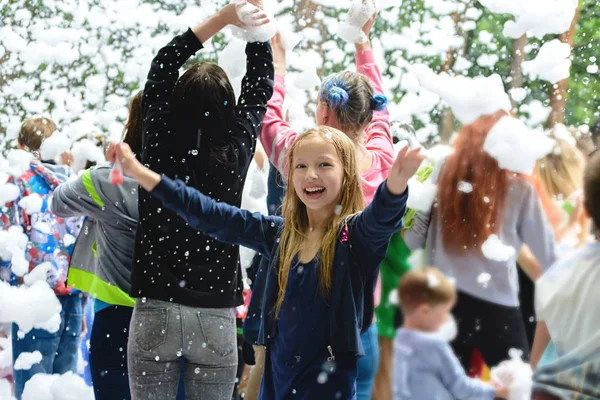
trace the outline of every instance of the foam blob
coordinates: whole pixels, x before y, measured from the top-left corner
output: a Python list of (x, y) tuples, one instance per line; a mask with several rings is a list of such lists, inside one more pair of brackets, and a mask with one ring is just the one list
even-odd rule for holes
[[(464, 124), (470, 124), (483, 115), (488, 115), (500, 110), (511, 111), (511, 104), (510, 99), (504, 90), (504, 86), (501, 77), (496, 74), (486, 77), (481, 76), (473, 78), (458, 76), (452, 77), (446, 73), (436, 74), (427, 66), (423, 64), (417, 64), (412, 67), (412, 71), (418, 79), (421, 86), (429, 91), (438, 95), (449, 105), (457, 119)], [(484, 97), (486, 101), (481, 101)]]
[(501, 168), (518, 173), (531, 174), (537, 160), (543, 157), (552, 151), (555, 142), (539, 130), (532, 130), (527, 128), (523, 122), (513, 117), (505, 116), (498, 121), (490, 131), (487, 136), (483, 148), (486, 152), (497, 160)]
[(504, 244), (496, 234), (491, 234), (482, 245), (481, 248), (483, 255), (487, 258), (494, 261), (503, 262), (508, 260), (515, 255), (515, 251), (514, 247), (510, 246)]
[(524, 73), (535, 79), (542, 79), (554, 84), (562, 80), (567, 79), (570, 75), (571, 60), (569, 58), (571, 54), (571, 48), (568, 43), (564, 43), (557, 39), (555, 39), (544, 44), (540, 49), (537, 56), (534, 60), (523, 62), (522, 67)]

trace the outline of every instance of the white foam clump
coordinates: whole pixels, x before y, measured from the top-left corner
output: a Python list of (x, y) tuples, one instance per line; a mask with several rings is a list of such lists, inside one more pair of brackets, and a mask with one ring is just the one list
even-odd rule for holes
[(33, 328), (44, 329), (51, 333), (58, 331), (61, 321), (60, 317), (61, 305), (54, 292), (46, 282), (38, 281), (34, 282), (31, 286), (11, 286), (4, 281), (0, 281), (0, 313), (0, 323), (16, 323), (19, 328), (19, 332), (12, 332), (21, 338)]
[(449, 105), (457, 119), (464, 124), (470, 124), (482, 115), (489, 115), (501, 110), (511, 111), (511, 104), (509, 96), (505, 92), (502, 79), (497, 73), (485, 78), (481, 76), (472, 78), (461, 76), (452, 77), (446, 73), (436, 74), (427, 66), (423, 64), (416, 64), (411, 68), (423, 88), (438, 95)]
[(471, 183), (464, 181), (460, 181), (457, 186), (458, 190), (462, 192), (467, 194), (472, 192), (473, 191), (473, 187)]
[(0, 206), (4, 207), (5, 203), (11, 202), (18, 198), (20, 194), (19, 188), (15, 185), (11, 183), (7, 183), (5, 184), (0, 184)]
[[(263, 169), (260, 169), (255, 159), (250, 164), (246, 181), (243, 190), (241, 207), (252, 212), (258, 212), (264, 215), (268, 214), (267, 204), (266, 199), (267, 195), (268, 177), (268, 163), (265, 158)], [(240, 262), (244, 270), (250, 267), (253, 259), (256, 253), (254, 250), (244, 247), (240, 247)]]
[(31, 161), (33, 160), (33, 155), (30, 153), (20, 149), (11, 149), (8, 153), (6, 158), (8, 162), (8, 167), (6, 172), (10, 174), (14, 177), (19, 177), (25, 173), (29, 169)]
[(503, 262), (508, 260), (515, 255), (515, 248), (511, 246), (504, 244), (496, 234), (491, 234), (482, 245), (481, 248), (483, 255), (487, 258), (491, 260), (499, 262)]
[(531, 174), (537, 160), (545, 156), (553, 150), (555, 142), (547, 136), (541, 131), (528, 129), (523, 122), (513, 117), (505, 116), (500, 119), (493, 127), (488, 134), (484, 143), (483, 149), (491, 156), (497, 160), (501, 168), (518, 173)]
[(40, 154), (42, 159), (46, 160), (50, 160), (60, 155), (71, 148), (71, 141), (67, 135), (59, 131), (55, 131), (52, 135), (44, 140), (40, 148)]
[(432, 274), (430, 273), (427, 274), (427, 279), (428, 287), (432, 289), (438, 287), (440, 284), (440, 282), (438, 278)]
[(268, 23), (260, 26), (256, 26), (256, 22), (253, 18), (253, 14), (257, 8), (256, 6), (245, 1), (241, 1), (236, 6), (236, 10), (238, 17), (244, 26), (243, 27), (231, 26), (232, 33), (238, 38), (247, 42), (265, 42), (270, 40), (277, 32), (278, 27), (276, 21), (272, 15), (268, 15), (269, 21)]
[(422, 183), (418, 181), (416, 177), (412, 177), (408, 182), (409, 192), (409, 197), (407, 201), (407, 207), (420, 212), (430, 212), (437, 193), (437, 186), (429, 180)]
[(28, 242), (28, 238), (20, 226), (11, 226), (5, 231), (0, 231), (0, 259), (6, 260), (11, 258), (12, 253), (9, 249), (15, 246), (20, 248), (24, 250)]
[(532, 380), (533, 372), (530, 365), (522, 361), (521, 357), (522, 353), (520, 350), (512, 349), (509, 352), (510, 360), (504, 361), (497, 366), (491, 369), (491, 378), (493, 382), (499, 383), (503, 386), (508, 388), (509, 393), (508, 400), (527, 400), (531, 398), (533, 381)]
[(317, 73), (316, 67), (307, 65), (300, 73), (296, 74), (296, 77), (294, 81), (294, 85), (300, 89), (304, 90), (308, 90), (312, 89), (321, 84), (321, 81)]
[(491, 274), (487, 273), (484, 272), (484, 273), (479, 274), (477, 278), (477, 283), (483, 286), (484, 288), (488, 286), (489, 282), (491, 279)]
[(31, 352), (26, 352), (20, 353), (14, 364), (14, 370), (29, 370), (33, 365), (41, 362), (42, 356), (41, 352), (37, 351)]
[(537, 38), (541, 39), (548, 34), (561, 34), (569, 30), (578, 5), (578, 0), (479, 0), (480, 3), (495, 13), (510, 14), (514, 16), (514, 21), (506, 21), (503, 32), (505, 36), (516, 39), (525, 34), (530, 34)]
[(570, 45), (555, 39), (544, 44), (540, 49), (537, 56), (534, 60), (523, 62), (522, 67), (524, 73), (535, 79), (542, 79), (554, 84), (562, 80), (569, 78), (570, 74), (570, 68), (572, 63), (570, 59), (571, 51)]
[(29, 271), (29, 262), (25, 257), (25, 251), (28, 241), (27, 235), (24, 234), (22, 228), (19, 226), (11, 226), (7, 231), (0, 231), (0, 259), (6, 261), (10, 261), (12, 272), (19, 277), (21, 277)]
[(338, 35), (347, 42), (353, 44), (359, 44), (364, 43), (369, 39), (362, 30), (362, 28), (369, 19), (372, 18), (377, 10), (377, 7), (374, 0), (354, 0), (351, 5), (348, 15), (345, 20), (338, 25)]
[(281, 42), (286, 52), (291, 52), (300, 42), (304, 38), (301, 34), (294, 32), (289, 25), (280, 24), (278, 28), (278, 34), (279, 32)]
[(24, 209), (26, 213), (30, 215), (41, 212), (43, 205), (43, 199), (38, 193), (33, 193), (29, 195), (22, 198), (18, 203), (20, 208)]
[(28, 286), (32, 286), (35, 282), (39, 281), (46, 282), (48, 273), (52, 267), (52, 264), (49, 262), (45, 262), (38, 265), (23, 277), (24, 284)]
[(84, 379), (70, 371), (62, 375), (35, 374), (26, 384), (23, 393), (22, 400), (94, 400), (93, 388), (87, 386)]
[(245, 61), (245, 52), (246, 42), (237, 38), (233, 38), (218, 55), (218, 64), (227, 74), (230, 79), (242, 76), (246, 70), (246, 62), (242, 62), (242, 57)]
[(509, 93), (511, 97), (514, 101), (518, 103), (522, 102), (526, 98), (528, 93), (527, 89), (521, 88), (513, 88), (509, 90)]
[(74, 143), (71, 149), (71, 153), (73, 157), (73, 162), (71, 167), (74, 172), (77, 172), (85, 168), (86, 164), (88, 161), (100, 164), (105, 162), (105, 158), (104, 153), (101, 148), (97, 146), (94, 142), (88, 139), (83, 139)]

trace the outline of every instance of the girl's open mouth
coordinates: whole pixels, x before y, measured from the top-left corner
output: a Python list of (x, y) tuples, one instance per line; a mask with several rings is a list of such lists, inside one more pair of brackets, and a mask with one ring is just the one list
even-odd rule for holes
[(324, 192), (326, 188), (320, 187), (312, 187), (308, 188), (304, 189), (305, 194), (307, 197), (312, 199), (320, 197)]

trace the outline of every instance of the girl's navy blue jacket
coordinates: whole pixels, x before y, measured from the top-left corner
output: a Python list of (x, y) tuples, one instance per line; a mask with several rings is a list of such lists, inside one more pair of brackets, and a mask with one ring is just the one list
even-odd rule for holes
[[(384, 181), (378, 189), (372, 203), (362, 212), (349, 219), (347, 225), (340, 229), (338, 244), (335, 249), (332, 289), (328, 302), (330, 318), (328, 340), (334, 352), (350, 353), (359, 356), (364, 355), (360, 337), (361, 329), (369, 326), (373, 317), (373, 294), (380, 263), (385, 256), (391, 236), (402, 228), (402, 221), (406, 208), (408, 189), (400, 196), (390, 194)], [(278, 262), (276, 257), (280, 235), (284, 221), (281, 217), (263, 215), (218, 202), (178, 180), (174, 181), (164, 176), (151, 195), (188, 222), (190, 226), (220, 241), (245, 246), (265, 255), (271, 261), (267, 273), (259, 343), (267, 345), (275, 336), (276, 328), (274, 309), (278, 286), (277, 274)]]

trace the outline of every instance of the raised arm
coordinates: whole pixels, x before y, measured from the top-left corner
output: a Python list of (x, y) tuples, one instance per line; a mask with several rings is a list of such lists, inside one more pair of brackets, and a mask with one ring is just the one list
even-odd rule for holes
[(168, 208), (174, 211), (193, 228), (217, 240), (228, 243), (247, 247), (268, 257), (275, 245), (278, 232), (282, 224), (282, 218), (274, 216), (265, 216), (259, 213), (253, 213), (225, 203), (220, 203), (191, 187), (187, 186), (180, 180), (173, 181), (164, 175), (159, 184), (150, 192), (153, 197), (158, 199)]
[[(367, 127), (365, 131), (366, 135), (365, 139), (366, 141), (365, 145), (371, 152), (384, 158), (382, 165), (392, 166), (394, 159), (394, 155), (393, 140), (391, 134), (390, 116), (387, 107), (385, 110), (373, 112), (373, 119)], [(384, 94), (382, 74), (375, 60), (369, 39), (367, 42), (355, 45), (355, 60), (357, 68), (357, 72), (367, 77), (373, 87), (375, 94)], [(369, 37), (376, 15), (374, 15), (363, 27), (363, 32)]]
[(217, 240), (228, 243), (247, 247), (266, 256), (271, 255), (271, 250), (275, 247), (276, 241), (282, 222), (281, 217), (270, 217), (240, 209), (225, 203), (219, 203), (195, 189), (187, 186), (183, 182), (178, 180), (174, 181), (147, 168), (136, 159), (128, 145), (123, 143), (111, 143), (106, 155), (107, 160), (113, 162), (119, 158), (124, 174), (138, 181), (141, 187), (187, 222), (193, 228)]
[[(360, 249), (363, 257), (367, 260), (373, 261), (374, 255), (381, 260), (385, 257), (389, 241), (393, 234), (399, 231), (402, 227), (402, 219), (405, 213), (408, 196), (408, 181), (418, 169), (424, 158), (420, 153), (420, 148), (414, 149), (403, 148), (399, 153), (392, 167), (389, 177), (379, 187), (371, 204), (361, 213), (357, 216), (350, 235), (351, 243)], [(372, 261), (364, 264), (373, 265)]]
[(282, 175), (287, 176), (286, 157), (287, 151), (296, 139), (298, 135), (286, 121), (283, 112), (283, 106), (285, 95), (284, 78), (286, 71), (286, 58), (285, 51), (278, 34), (272, 40), (272, 45), (274, 61), (275, 77), (274, 93), (267, 105), (267, 109), (260, 135), (261, 142), (270, 161)]
[(236, 122), (239, 128), (232, 137), (235, 142), (240, 163), (245, 169), (250, 162), (256, 146), (256, 141), (260, 133), (267, 108), (267, 103), (273, 94), (274, 77), (273, 58), (271, 46), (268, 42), (247, 43), (246, 50), (247, 61), (246, 74), (242, 81), (241, 94), (237, 104), (237, 115)]
[[(229, 24), (241, 25), (236, 12), (236, 4), (229, 4), (202, 23), (182, 34), (177, 36), (159, 51), (152, 62), (145, 87), (142, 103), (143, 121), (143, 145), (142, 160), (152, 168), (159, 165), (152, 162), (167, 154), (172, 152), (168, 150), (174, 145), (172, 131), (174, 126), (169, 108), (172, 93), (179, 76), (179, 70), (189, 58), (202, 48), (204, 43)], [(267, 16), (263, 13), (256, 13), (257, 24), (261, 24), (260, 18)]]

